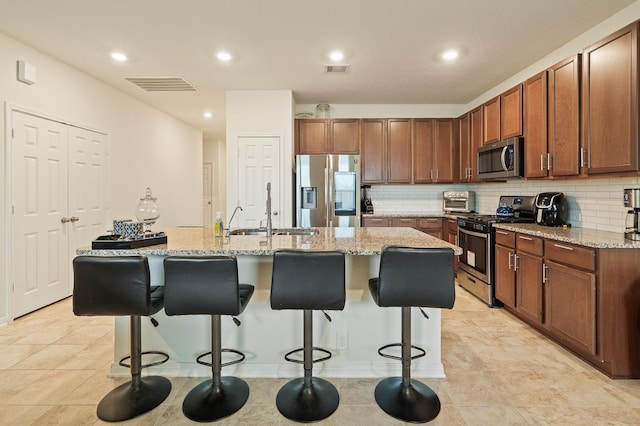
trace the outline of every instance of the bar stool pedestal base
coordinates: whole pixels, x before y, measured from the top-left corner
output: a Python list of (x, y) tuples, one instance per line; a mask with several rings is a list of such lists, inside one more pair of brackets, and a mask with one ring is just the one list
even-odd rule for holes
[(212, 422), (230, 416), (242, 408), (248, 399), (249, 393), (249, 386), (245, 381), (236, 377), (228, 376), (220, 378), (221, 383), (219, 387), (213, 386), (213, 380), (208, 380), (193, 388), (188, 394), (183, 402), (183, 412), (189, 419), (199, 422)]
[(292, 380), (283, 386), (277, 394), (276, 403), (277, 407), (281, 414), (291, 420), (301, 422), (315, 422), (329, 417), (337, 408), (339, 404), (339, 397), (338, 392), (334, 385), (327, 381), (313, 376), (310, 388), (305, 386), (305, 378), (300, 378)]
[(102, 420), (110, 422), (118, 422), (134, 418), (151, 410), (161, 404), (167, 397), (171, 390), (171, 383), (167, 378), (159, 376), (147, 376), (141, 378), (137, 386), (131, 381), (124, 383), (105, 395), (98, 405), (97, 410), (97, 416)]
[(401, 377), (390, 377), (379, 382), (375, 389), (375, 399), (378, 404), (386, 413), (395, 418), (406, 422), (419, 423), (431, 421), (439, 414), (441, 406), (438, 396), (426, 385), (416, 380), (411, 379), (408, 386), (403, 385), (403, 381)]

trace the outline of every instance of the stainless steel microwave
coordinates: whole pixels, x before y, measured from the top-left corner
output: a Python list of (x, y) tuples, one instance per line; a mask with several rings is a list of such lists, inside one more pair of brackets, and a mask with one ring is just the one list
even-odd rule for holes
[(524, 151), (524, 139), (520, 137), (514, 137), (484, 146), (478, 149), (477, 153), (478, 159), (478, 174), (480, 179), (489, 180), (497, 180), (520, 177), (524, 177), (524, 163), (523, 159)]

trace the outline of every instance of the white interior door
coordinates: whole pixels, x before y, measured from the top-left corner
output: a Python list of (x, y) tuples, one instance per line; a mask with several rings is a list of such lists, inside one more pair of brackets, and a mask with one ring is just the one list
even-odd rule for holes
[[(69, 126), (68, 170), (69, 194), (68, 214), (70, 219), (69, 226), (69, 263), (75, 256), (75, 250), (79, 247), (90, 245), (92, 240), (111, 228), (106, 225), (107, 210), (106, 201), (107, 135), (81, 128)], [(69, 294), (72, 294), (72, 283), (69, 282)]]
[[(282, 184), (280, 178), (280, 137), (239, 137), (238, 142), (238, 203), (243, 208), (242, 212), (238, 211), (239, 219), (236, 223), (243, 227), (258, 227), (262, 221), (262, 226), (266, 226), (266, 215), (267, 183), (271, 182), (271, 193), (272, 221), (273, 227), (281, 227), (281, 190)], [(228, 206), (230, 210), (236, 206)]]
[(107, 135), (14, 110), (12, 114), (11, 181), (12, 208), (11, 227), (12, 241), (11, 256), (13, 293), (12, 317), (18, 317), (69, 296), (73, 290), (71, 263), (77, 247), (88, 245), (97, 236), (105, 232), (107, 212), (106, 201), (107, 173)]
[(213, 184), (213, 167), (212, 163), (204, 163), (203, 166), (203, 222), (204, 226), (213, 226), (212, 204)]
[(68, 206), (67, 174), (68, 164), (67, 141), (68, 127), (60, 123), (14, 111), (13, 115), (12, 162), (12, 249), (10, 254), (12, 262), (13, 304), (13, 318), (20, 316), (68, 296), (69, 292), (68, 237), (70, 223), (66, 221)]

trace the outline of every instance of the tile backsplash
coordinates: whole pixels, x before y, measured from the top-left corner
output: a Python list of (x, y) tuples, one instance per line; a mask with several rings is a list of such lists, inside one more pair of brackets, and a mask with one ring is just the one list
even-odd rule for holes
[(570, 216), (569, 220), (572, 226), (617, 232), (624, 232), (626, 209), (623, 205), (622, 197), (623, 189), (640, 187), (640, 177), (612, 177), (610, 178), (598, 178), (555, 180), (512, 180), (505, 182), (461, 185), (373, 185), (368, 192), (376, 213), (395, 212), (417, 213), (422, 212), (442, 212), (442, 192), (449, 190), (467, 190), (476, 192), (476, 211), (485, 214), (494, 214), (497, 207), (499, 195), (535, 195), (542, 192), (563, 192), (568, 199)]

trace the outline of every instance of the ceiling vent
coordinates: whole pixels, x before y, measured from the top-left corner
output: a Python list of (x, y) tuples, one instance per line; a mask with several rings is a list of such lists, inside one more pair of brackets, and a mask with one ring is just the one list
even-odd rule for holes
[(326, 64), (328, 65), (324, 65), (324, 72), (327, 73), (345, 73), (349, 70), (350, 66), (351, 65), (344, 64), (340, 65), (334, 64)]
[(146, 91), (179, 91), (183, 92), (188, 91), (197, 91), (197, 89), (181, 77), (140, 77), (136, 78), (125, 78), (130, 82)]

